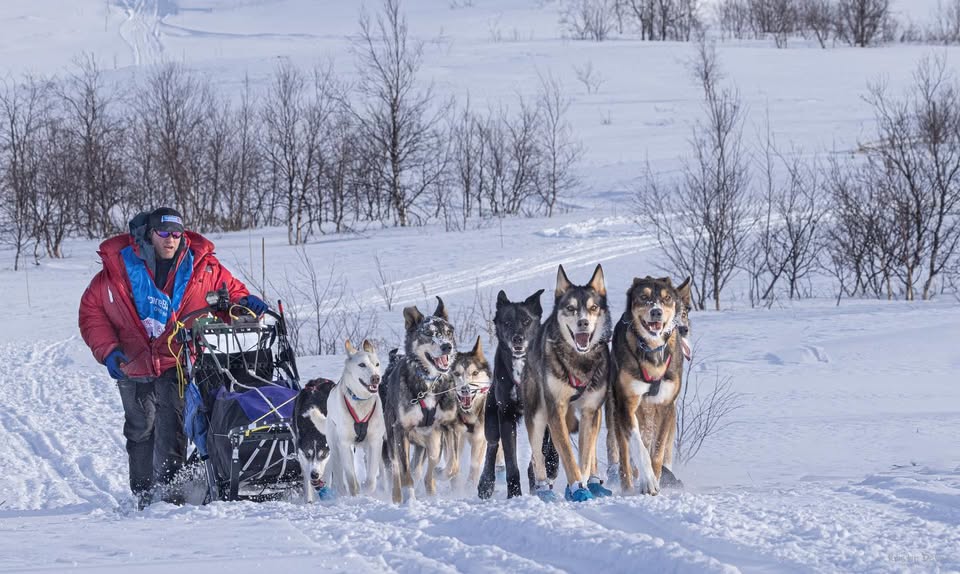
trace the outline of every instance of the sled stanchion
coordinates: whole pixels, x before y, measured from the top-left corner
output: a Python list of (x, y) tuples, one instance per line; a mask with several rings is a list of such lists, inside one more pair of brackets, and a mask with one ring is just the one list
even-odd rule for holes
[(231, 435), (232, 451), (230, 466), (230, 473), (229, 496), (228, 500), (233, 501), (239, 500), (239, 491), (241, 467), (239, 457), (239, 451), (240, 445), (243, 441), (242, 435)]

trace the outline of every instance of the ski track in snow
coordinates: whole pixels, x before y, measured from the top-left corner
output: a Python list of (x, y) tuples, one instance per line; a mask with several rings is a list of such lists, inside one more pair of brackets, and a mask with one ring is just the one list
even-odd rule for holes
[(0, 411), (0, 444), (4, 445), (4, 468), (8, 478), (0, 484), (0, 500), (11, 499), (6, 508), (49, 509), (72, 505), (81, 510), (117, 506), (116, 494), (122, 494), (126, 487), (122, 479), (126, 469), (117, 458), (117, 444), (122, 450), (122, 413), (118, 410), (119, 398), (104, 396), (117, 391), (97, 376), (73, 370), (71, 352), (88, 352), (78, 337), (53, 342), (35, 342), (26, 346), (0, 345), (0, 363), (14, 367), (4, 374), (4, 407)]
[[(656, 248), (656, 239), (650, 236), (617, 236), (612, 238), (577, 242), (553, 253), (536, 253), (523, 257), (515, 257), (475, 266), (464, 266), (457, 270), (440, 273), (429, 273), (387, 283), (385, 287), (395, 290), (395, 304), (399, 307), (415, 303), (424, 297), (424, 293), (443, 296), (488, 288), (500, 288), (505, 284), (549, 276), (556, 273), (558, 265), (563, 264), (569, 268), (581, 265), (593, 265)], [(358, 302), (362, 305), (375, 305), (383, 302), (382, 296), (375, 287), (362, 291), (358, 296)]]
[(139, 66), (159, 62), (163, 51), (163, 45), (160, 35), (160, 20), (157, 0), (118, 0), (117, 4), (125, 12), (126, 20), (120, 24), (119, 35), (129, 47), (132, 53), (134, 66)]

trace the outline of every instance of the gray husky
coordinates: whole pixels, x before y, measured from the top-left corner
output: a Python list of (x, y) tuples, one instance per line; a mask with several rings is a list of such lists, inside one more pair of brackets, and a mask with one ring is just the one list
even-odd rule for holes
[(434, 476), (441, 452), (441, 425), (454, 419), (456, 415), (452, 369), (456, 360), (456, 343), (454, 333), (442, 300), (438, 297), (438, 306), (432, 315), (426, 317), (414, 306), (403, 309), (406, 335), (404, 355), (392, 355), (384, 377), (385, 395), (384, 415), (387, 433), (384, 455), (392, 476), (392, 497), (395, 503), (406, 502), (414, 498), (411, 462), (411, 445), (426, 450), (428, 466), (424, 476), (424, 486), (428, 495), (436, 494), (436, 486)]
[(484, 354), (479, 335), (472, 350), (458, 354), (453, 370), (457, 410), (454, 420), (444, 425), (444, 457), (448, 463), (447, 476), (452, 480), (457, 480), (460, 470), (460, 459), (466, 443), (470, 444), (470, 463), (467, 483), (475, 487), (478, 481), (485, 448), (485, 441), (483, 425), (483, 414), (489, 397), (492, 379), (492, 372)]
[[(536, 494), (543, 500), (556, 500), (549, 481), (542, 448), (547, 427), (564, 469), (568, 482), (564, 495), (566, 500), (581, 501), (611, 494), (602, 485), (596, 473), (596, 451), (600, 422), (600, 410), (607, 394), (611, 323), (602, 268), (598, 265), (589, 283), (583, 286), (571, 284), (561, 265), (558, 270), (553, 311), (541, 328), (535, 342), (530, 348), (523, 378), (524, 418), (531, 447)], [(579, 429), (579, 464), (574, 455), (570, 433)], [(583, 479), (589, 477), (585, 487)]]

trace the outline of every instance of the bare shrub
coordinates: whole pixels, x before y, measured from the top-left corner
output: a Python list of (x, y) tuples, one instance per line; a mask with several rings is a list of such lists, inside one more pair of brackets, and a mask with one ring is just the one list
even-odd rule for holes
[(733, 388), (731, 376), (722, 376), (719, 370), (702, 378), (697, 359), (687, 362), (683, 387), (676, 403), (677, 417), (677, 432), (674, 446), (677, 463), (686, 463), (693, 459), (699, 452), (706, 440), (720, 433), (734, 423), (731, 414), (744, 406), (744, 396)]
[(388, 274), (384, 268), (382, 259), (379, 255), (375, 255), (374, 257), (377, 274), (377, 291), (384, 303), (387, 311), (393, 311), (398, 286)]
[(584, 86), (588, 94), (598, 93), (600, 87), (604, 82), (604, 78), (594, 67), (592, 61), (587, 61), (584, 65), (580, 66), (574, 65), (574, 70), (577, 78)]
[(560, 21), (566, 33), (573, 39), (582, 40), (602, 41), (608, 38), (614, 27), (616, 20), (613, 0), (566, 0), (561, 9)]

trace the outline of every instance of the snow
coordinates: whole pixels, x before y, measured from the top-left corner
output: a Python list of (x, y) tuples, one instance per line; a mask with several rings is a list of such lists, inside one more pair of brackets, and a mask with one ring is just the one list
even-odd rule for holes
[[(0, 251), (0, 285), (6, 316), (0, 345), (0, 571), (232, 572), (318, 568), (331, 571), (464, 572), (941, 572), (960, 571), (960, 357), (960, 307), (950, 296), (929, 302), (844, 301), (837, 307), (830, 284), (815, 284), (816, 299), (753, 310), (736, 288), (724, 311), (691, 315), (696, 368), (687, 383), (712, 384), (717, 375), (730, 378), (744, 405), (692, 461), (676, 469), (687, 488), (658, 495), (545, 505), (531, 496), (507, 501), (500, 483), (494, 500), (480, 502), (472, 491), (455, 492), (442, 482), (439, 497), (397, 507), (385, 494), (306, 507), (297, 501), (174, 506), (158, 503), (141, 513), (130, 509), (119, 393), (80, 339), (76, 324), (79, 296), (99, 266), (95, 241), (71, 240), (65, 258), (13, 273), (11, 252)], [(412, 31), (428, 41), (424, 72), (443, 93), (470, 94), (476, 106), (535, 92), (538, 70), (556, 73), (574, 96), (570, 116), (588, 151), (582, 169), (586, 187), (558, 217), (472, 222), (467, 231), (446, 234), (437, 226), (415, 229), (367, 229), (351, 235), (318, 237), (303, 249), (323, 277), (330, 269), (344, 280), (358, 308), (377, 319), (378, 337), (398, 346), (402, 329), (401, 306), (431, 307), (439, 294), (454, 314), (481, 299), (489, 309), (501, 287), (514, 300), (544, 287), (547, 308), (559, 263), (575, 282), (585, 281), (597, 263), (603, 263), (613, 311), (619, 314), (631, 277), (659, 273), (655, 239), (631, 214), (631, 183), (647, 160), (662, 174), (677, 169), (699, 108), (699, 95), (686, 70), (689, 46), (619, 40), (595, 45), (559, 40), (555, 2), (407, 0)], [(279, 54), (305, 65), (332, 56), (342, 73), (350, 73), (349, 36), (356, 28), (356, 6), (349, 2), (182, 0), (176, 2), (48, 0), (0, 6), (0, 61), (9, 71), (59, 72), (80, 50), (92, 50), (123, 78), (136, 72), (133, 64), (181, 58), (231, 89), (248, 71), (255, 81), (268, 75)], [(719, 46), (725, 76), (737, 84), (751, 111), (753, 130), (768, 112), (778, 139), (812, 150), (849, 150), (871, 135), (872, 117), (861, 97), (868, 82), (885, 74), (893, 90), (905, 85), (918, 58), (944, 52), (955, 67), (956, 49), (893, 45), (869, 50), (794, 48), (780, 51), (761, 41)], [(211, 236), (222, 262), (243, 276), (259, 278), (262, 271), (254, 246), (264, 239), (273, 299), (286, 278), (297, 280), (298, 254), (278, 228)], [(343, 357), (310, 355), (299, 362), (304, 376), (337, 378)], [(591, 60), (606, 80), (597, 94), (586, 94), (572, 68)], [(390, 312), (377, 289), (377, 256), (397, 293)], [(903, 1), (896, 5), (922, 19), (930, 7)], [(530, 457), (522, 436), (520, 465)]]

